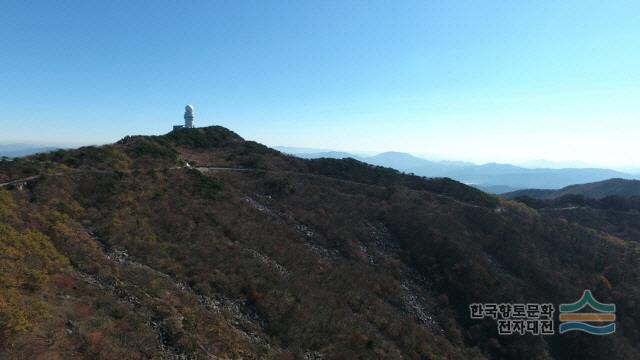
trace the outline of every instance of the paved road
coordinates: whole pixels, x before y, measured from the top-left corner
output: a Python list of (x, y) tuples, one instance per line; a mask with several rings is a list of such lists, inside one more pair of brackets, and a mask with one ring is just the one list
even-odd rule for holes
[(0, 187), (5, 187), (10, 185), (17, 184), (30, 181), (38, 178), (42, 176), (40, 175), (37, 175), (29, 177), (20, 179), (19, 179), (3, 183), (0, 183)]
[(260, 171), (259, 169), (243, 168), (220, 167), (213, 166), (208, 166), (204, 167), (194, 167), (192, 168), (201, 172), (206, 172), (225, 171)]
[[(116, 172), (125, 173), (131, 173), (137, 170), (114, 171), (112, 170), (88, 169), (72, 169), (67, 172), (54, 173), (50, 174), (38, 175), (17, 179), (4, 183), (0, 183), (0, 187), (4, 187), (17, 184), (24, 183), (46, 176), (62, 176), (71, 173), (118, 173)], [(191, 167), (185, 165), (159, 169), (154, 169), (159, 171), (166, 170), (172, 170), (188, 168), (194, 169), (201, 172), (236, 171), (257, 171), (257, 169), (245, 168), (220, 167), (218, 166), (207, 166)], [(146, 169), (137, 169), (141, 171)]]

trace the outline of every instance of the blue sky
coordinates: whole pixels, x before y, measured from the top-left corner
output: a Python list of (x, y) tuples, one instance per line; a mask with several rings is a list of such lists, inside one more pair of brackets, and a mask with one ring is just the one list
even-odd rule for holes
[(463, 160), (514, 162), (542, 158), (559, 161), (573, 160), (605, 165), (638, 165), (640, 122), (640, 2), (636, 1), (374, 1), (58, 1), (4, 1), (0, 5), (0, 142), (69, 143), (77, 144), (113, 142), (128, 134), (162, 134), (181, 121), (184, 104), (195, 105), (197, 125), (223, 124), (246, 138), (269, 144), (361, 151), (396, 150)]

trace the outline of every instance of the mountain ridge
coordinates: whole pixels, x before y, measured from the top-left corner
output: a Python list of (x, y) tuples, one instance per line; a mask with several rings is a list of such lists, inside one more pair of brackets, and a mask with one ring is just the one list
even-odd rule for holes
[[(57, 151), (0, 163), (0, 177), (11, 180), (40, 175), (22, 185), (0, 189), (0, 253), (0, 268), (7, 269), (0, 278), (0, 317), (0, 357), (55, 358), (87, 357), (100, 359), (143, 358), (337, 358), (562, 359), (633, 358), (639, 356), (637, 327), (640, 317), (635, 300), (640, 296), (638, 243), (623, 231), (606, 233), (578, 220), (569, 223), (546, 209), (537, 210), (522, 203), (495, 197), (453, 180), (442, 178), (429, 179), (349, 159), (299, 159), (247, 140), (223, 127), (178, 130), (162, 136), (132, 136), (110, 145)], [(618, 333), (597, 339), (575, 336), (498, 336), (494, 320), (470, 320), (468, 305), (477, 302), (573, 302), (588, 287), (600, 301), (618, 305)], [(631, 221), (626, 230), (637, 229)]]
[(640, 181), (617, 178), (602, 181), (583, 184), (578, 184), (569, 186), (556, 190), (528, 189), (513, 191), (502, 195), (508, 198), (514, 198), (524, 196), (541, 199), (552, 199), (568, 195), (580, 195), (589, 198), (599, 199), (610, 196), (631, 197), (640, 197)]
[(556, 189), (575, 184), (617, 178), (633, 179), (638, 176), (608, 169), (594, 168), (527, 168), (509, 164), (489, 163), (479, 165), (462, 162), (440, 161), (431, 161), (406, 153), (391, 151), (372, 156), (360, 156), (344, 152), (300, 153), (292, 154), (304, 158), (318, 158), (322, 157), (343, 158), (353, 158), (365, 162), (376, 165), (394, 168), (401, 171), (427, 177), (448, 177), (479, 188), (492, 192), (500, 193), (529, 188)]

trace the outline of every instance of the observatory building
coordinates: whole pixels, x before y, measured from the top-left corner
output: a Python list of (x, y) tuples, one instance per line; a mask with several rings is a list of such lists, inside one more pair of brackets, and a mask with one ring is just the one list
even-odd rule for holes
[(173, 126), (173, 130), (175, 130), (185, 128), (194, 128), (194, 120), (195, 118), (194, 113), (194, 109), (192, 105), (186, 105), (185, 107), (184, 120), (184, 125), (175, 125)]

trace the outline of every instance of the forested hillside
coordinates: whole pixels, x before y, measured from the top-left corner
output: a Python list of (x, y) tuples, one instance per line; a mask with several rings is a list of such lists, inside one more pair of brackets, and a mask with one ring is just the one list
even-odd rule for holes
[(546, 199), (552, 199), (568, 195), (573, 195), (582, 196), (586, 198), (600, 199), (611, 196), (626, 197), (640, 197), (640, 180), (630, 180), (618, 178), (608, 179), (610, 180), (568, 186), (558, 190), (538, 189), (527, 189), (515, 191), (502, 195), (509, 198), (514, 198), (526, 196), (533, 198)]
[[(16, 359), (199, 359), (232, 358), (255, 359), (566, 359), (640, 359), (640, 249), (636, 208), (617, 209), (630, 219), (625, 232), (606, 224), (606, 214), (583, 204), (591, 220), (558, 215), (555, 207), (501, 199), (448, 179), (427, 179), (351, 160), (322, 159), (305, 160), (279, 153), (220, 127), (178, 130), (163, 136), (132, 136), (112, 145), (57, 151), (0, 163), (0, 183), (10, 183), (0, 188), (0, 358)], [(476, 302), (573, 303), (585, 289), (591, 289), (599, 301), (617, 304), (617, 333), (604, 337), (578, 333), (550, 336), (498, 336), (494, 320), (470, 320), (468, 305)]]

